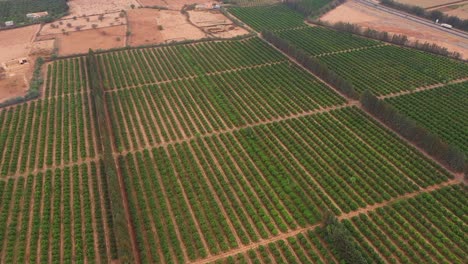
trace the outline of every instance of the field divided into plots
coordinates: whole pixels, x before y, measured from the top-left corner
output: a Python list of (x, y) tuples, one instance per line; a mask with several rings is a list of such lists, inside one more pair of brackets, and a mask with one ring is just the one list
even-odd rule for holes
[(91, 112), (89, 105), (89, 99), (87, 94), (68, 94), (63, 96), (35, 101), (6, 109), (0, 111), (0, 158), (1, 176), (8, 176), (40, 169), (74, 163), (96, 155), (96, 151)]
[(429, 90), (387, 99), (385, 100), (398, 109), (402, 113), (413, 119), (433, 133), (438, 135), (447, 142), (457, 146), (468, 155), (468, 135), (467, 131), (468, 127), (468, 81), (462, 83), (449, 85)]
[[(88, 90), (86, 61), (83, 57), (55, 61), (47, 66), (45, 98), (0, 110), (0, 169), (3, 177), (0, 181), (0, 263), (53, 263), (57, 262), (106, 263), (117, 257), (118, 251), (113, 230), (109, 191), (118, 192), (119, 188), (108, 190), (103, 164), (99, 163), (101, 146), (96, 138), (97, 127), (112, 130), (109, 140), (115, 143), (114, 153), (106, 157), (118, 163), (118, 172), (112, 180), (122, 180), (123, 196), (128, 200), (129, 216), (136, 235), (135, 242), (142, 263), (182, 263), (216, 257), (234, 250), (245, 252), (235, 258), (287, 263), (316, 262), (332, 263), (341, 261), (322, 239), (320, 229), (311, 228), (319, 224), (326, 210), (342, 216), (369, 206), (381, 204), (453, 180), (453, 176), (322, 83), (257, 37), (238, 41), (209, 42), (97, 54), (99, 76), (105, 91), (102, 100), (91, 100), (100, 93)], [(425, 244), (408, 250), (401, 242), (393, 252), (400, 251), (409, 256), (413, 253), (426, 259), (459, 261), (459, 250), (465, 250), (465, 244), (454, 247), (434, 244), (434, 251)], [(105, 101), (104, 112), (98, 112), (101, 123), (94, 122), (93, 102)], [(452, 223), (466, 223), (466, 217), (459, 217), (466, 207), (454, 214), (460, 219), (450, 216)], [(443, 241), (458, 243), (456, 234), (446, 233)], [(419, 243), (423, 228), (416, 231), (406, 230)], [(268, 239), (275, 240), (274, 244), (259, 248), (254, 245)], [(365, 257), (378, 260), (375, 252)], [(368, 249), (374, 245), (367, 246), (357, 237), (357, 241)]]
[(234, 128), (302, 114), (312, 111), (344, 104), (344, 99), (303, 70), (294, 65), (284, 63), (228, 72), (220, 74), (199, 77), (132, 89), (128, 89), (107, 93), (107, 101), (112, 113), (112, 122), (116, 137), (116, 144), (119, 150), (137, 149), (162, 143), (175, 141)]
[(85, 66), (86, 62), (86, 57), (80, 57), (78, 58), (69, 59), (63, 60), (59, 60), (52, 63), (48, 64), (47, 69), (47, 86), (44, 90), (44, 96), (46, 97), (61, 96), (65, 94), (70, 94), (87, 91), (86, 79), (87, 79)]
[[(388, 200), (420, 189), (447, 181), (452, 176), (374, 122), (357, 108), (346, 108), (325, 113), (241, 129), (237, 131), (205, 137), (150, 150), (128, 154), (120, 158), (119, 163), (122, 168), (136, 229), (139, 247), (142, 251), (142, 257), (150, 262), (200, 259), (296, 229), (317, 223), (321, 218), (323, 212), (329, 210), (339, 215)], [(164, 245), (160, 249), (152, 245)]]
[(372, 263), (453, 263), (466, 263), (466, 253), (468, 249), (466, 238), (468, 234), (468, 208), (465, 202), (468, 198), (466, 187), (461, 185), (455, 185), (432, 192), (422, 194), (412, 198), (399, 201), (389, 206), (380, 208), (367, 214), (362, 214), (344, 222), (362, 248), (367, 249), (369, 254), (374, 256)]
[(414, 89), (422, 87), (468, 77), (468, 64), (463, 62), (457, 61), (447, 58), (419, 51), (389, 45), (380, 47), (330, 55), (318, 58), (331, 69), (352, 83), (358, 92), (369, 90), (378, 95), (385, 95)]
[[(465, 257), (468, 245), (464, 239), (468, 233), (468, 222), (466, 218), (468, 207), (461, 202), (467, 199), (466, 187), (459, 185), (454, 185), (431, 192), (425, 193), (409, 199), (401, 200), (389, 206), (379, 208), (366, 214), (362, 214), (342, 221), (352, 238), (359, 246), (367, 263), (464, 263)], [(318, 227), (301, 232), (297, 235), (274, 241), (229, 257), (219, 259), (210, 263), (222, 264), (237, 263), (340, 263), (340, 258), (331, 250), (329, 245), (324, 242), (323, 231), (322, 227)]]
[(104, 86), (106, 90), (110, 90), (178, 79), (188, 78), (232, 69), (285, 61), (286, 59), (282, 54), (277, 52), (266, 43), (257, 38), (251, 38), (245, 40), (237, 41), (205, 42), (189, 45), (178, 45), (159, 48), (145, 49), (139, 49), (117, 52), (106, 53), (98, 56)]
[(49, 170), (45, 172), (0, 182), (1, 199), (0, 204), (0, 249), (0, 262), (5, 263), (69, 263), (72, 259), (78, 263), (108, 263), (116, 254), (111, 228), (112, 224), (109, 220), (110, 213), (107, 209), (108, 204), (105, 186), (100, 177), (100, 165), (93, 162), (55, 170)]
[(468, 77), (468, 63), (454, 60), (448, 58), (419, 51), (385, 44), (381, 42), (316, 26), (309, 26), (303, 23), (300, 14), (284, 5), (278, 5), (272, 7), (264, 8), (256, 7), (234, 8), (228, 10), (257, 31), (267, 30), (272, 31), (281, 38), (290, 42), (311, 55), (315, 56), (332, 70), (352, 84), (357, 92), (369, 90), (378, 95), (386, 95), (447, 82)]

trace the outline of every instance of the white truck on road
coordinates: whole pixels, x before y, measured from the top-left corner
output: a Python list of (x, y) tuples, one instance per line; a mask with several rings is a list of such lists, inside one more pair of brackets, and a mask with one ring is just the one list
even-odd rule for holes
[(440, 24), (440, 25), (445, 28), (451, 29), (454, 27), (452, 25), (444, 23)]

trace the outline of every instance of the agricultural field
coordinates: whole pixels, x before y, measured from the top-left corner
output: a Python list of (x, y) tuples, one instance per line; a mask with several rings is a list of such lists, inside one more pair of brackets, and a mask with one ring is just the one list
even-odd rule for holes
[(450, 59), (440, 56), (434, 55), (419, 51), (389, 45), (368, 49), (358, 50), (350, 52), (329, 55), (320, 57), (320, 60), (325, 63), (328, 67), (352, 83), (358, 92), (369, 90), (378, 95), (386, 95), (399, 92), (451, 81), (468, 77), (468, 64), (463, 62)]
[(0, 220), (0, 245), (1, 249), (0, 258), (1, 263), (67, 263), (73, 259), (77, 263), (109, 262), (116, 256), (115, 242), (112, 234), (112, 223), (109, 219), (110, 212), (106, 209), (108, 205), (106, 185), (102, 180), (100, 167), (98, 163), (93, 162), (60, 169), (51, 170), (0, 182), (1, 197), (0, 206), (1, 211)]
[(321, 27), (315, 26), (317, 27), (309, 27), (280, 31), (275, 34), (283, 39), (284, 39), (293, 43), (305, 51), (314, 56), (337, 52), (344, 52), (356, 49), (362, 49), (370, 47), (375, 47), (383, 44), (384, 43), (364, 38), (358, 37), (349, 33), (345, 33), (336, 31)]
[[(107, 94), (108, 104), (113, 113), (113, 126), (116, 137), (116, 144), (119, 150), (136, 149), (166, 142), (172, 142), (219, 131), (223, 131), (247, 125), (301, 114), (343, 104), (344, 100), (335, 93), (301, 69), (284, 62), (277, 64), (240, 70), (219, 74), (199, 77), (137, 88), (129, 90), (125, 89)], [(285, 98), (295, 98), (294, 101), (285, 100)]]
[[(47, 62), (45, 69), (42, 98), (0, 110), (0, 263), (185, 263), (189, 262), (244, 263), (341, 263), (345, 261), (329, 241), (322, 223), (330, 213), (336, 215), (368, 262), (413, 262), (419, 257), (425, 261), (463, 263), (462, 253), (466, 251), (466, 187), (457, 186), (461, 180), (360, 109), (359, 104), (343, 97), (260, 38), (252, 37), (239, 40), (214, 41), (98, 53)], [(425, 74), (414, 82), (425, 82), (429, 74), (433, 83), (464, 77), (466, 64), (390, 46), (375, 47), (378, 43), (318, 28), (306, 28), (303, 35), (316, 34), (316, 46), (329, 45), (329, 50), (308, 48), (323, 58), (366, 51), (385, 51), (393, 56), (418, 56), (411, 70), (408, 58), (392, 59), (385, 64), (414, 75)], [(367, 217), (384, 234), (389, 226), (396, 229), (396, 234), (375, 239), (359, 221)], [(357, 51), (331, 55), (327, 53), (350, 49)], [(365, 67), (377, 67), (366, 61), (358, 61)], [(427, 68), (447, 71), (435, 75)], [(413, 210), (419, 219), (407, 217)], [(333, 38), (343, 44), (332, 45)]]
[(438, 135), (446, 141), (458, 147), (463, 151), (468, 154), (468, 133), (466, 133), (468, 126), (468, 109), (467, 105), (468, 99), (468, 81), (462, 83), (449, 85), (433, 89), (386, 99), (386, 101), (395, 107), (401, 112), (419, 123), (430, 131)]
[[(357, 108), (346, 108), (325, 113), (257, 126), (195, 139), (139, 152), (126, 154), (119, 159), (119, 166), (122, 170), (131, 210), (135, 221), (136, 235), (144, 262), (181, 261), (201, 259), (286, 232), (315, 224), (320, 220), (323, 212), (329, 210), (339, 215), (357, 210), (368, 205), (377, 204), (420, 189), (447, 181), (452, 176), (374, 122)], [(164, 245), (157, 249), (156, 244)]]
[(180, 45), (148, 49), (140, 49), (118, 52), (106, 53), (98, 56), (103, 77), (103, 83), (106, 90), (121, 89), (121, 88), (137, 86), (149, 83), (161, 82), (230, 70), (234, 68), (249, 67), (269, 63), (285, 61), (286, 57), (276, 51), (266, 43), (257, 38), (251, 38), (241, 41), (205, 42), (189, 45)]
[(466, 240), (468, 224), (466, 217), (468, 212), (468, 207), (462, 202), (468, 200), (466, 186), (455, 185), (432, 192), (425, 193), (409, 199), (401, 200), (391, 205), (380, 208), (366, 214), (361, 214), (343, 222), (362, 247), (367, 249), (369, 254), (373, 256), (373, 263), (422, 263), (466, 263), (466, 254), (468, 247)]
[(296, 12), (284, 5), (274, 5), (272, 6), (242, 7), (233, 7), (228, 9), (228, 11), (255, 30), (257, 31), (268, 30), (273, 31), (307, 26), (303, 23), (304, 17), (300, 14)]

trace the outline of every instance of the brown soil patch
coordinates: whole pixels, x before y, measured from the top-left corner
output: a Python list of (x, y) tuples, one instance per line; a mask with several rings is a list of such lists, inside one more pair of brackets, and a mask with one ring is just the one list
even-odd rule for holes
[(39, 29), (40, 25), (33, 25), (31, 26), (14, 29), (0, 31), (0, 63), (19, 58), (23, 57), (27, 57), (30, 51), (32, 42), (34, 39), (36, 33)]
[[(15, 29), (0, 31), (0, 66), (1, 70), (0, 77), (0, 101), (2, 101), (24, 95), (28, 88), (28, 84), (32, 74), (34, 61), (37, 55), (48, 54), (47, 50), (52, 51), (48, 49), (46, 43), (39, 42), (37, 44), (33, 42), (36, 35), (40, 27), (38, 24), (31, 26)], [(28, 63), (22, 65), (18, 62), (21, 57), (27, 59)], [(32, 52), (32, 56), (28, 55)]]
[(44, 38), (48, 39), (55, 38), (57, 42), (58, 55), (62, 56), (66, 55), (87, 53), (89, 49), (97, 50), (101, 49), (104, 50), (114, 48), (125, 47), (125, 42), (126, 26), (115, 26), (106, 28), (89, 30), (76, 32), (72, 32), (67, 35), (62, 34), (50, 35)]
[(461, 19), (468, 19), (468, 3), (464, 4), (459, 4), (443, 7), (435, 10), (438, 10), (448, 15), (452, 16), (456, 16), (460, 18)]
[(131, 9), (132, 3), (136, 7), (140, 6), (137, 0), (111, 0), (113, 1), (105, 0), (70, 0), (68, 2), (70, 15), (67, 17), (80, 16), (93, 15), (98, 14), (120, 12), (118, 11)]
[(13, 98), (24, 95), (26, 92), (28, 88), (25, 78), (25, 75), (20, 73), (13, 73), (14, 75), (3, 78), (0, 77), (0, 102)]
[(184, 5), (201, 4), (202, 4), (208, 7), (209, 6), (211, 7), (212, 4), (217, 2), (212, 1), (200, 0), (139, 0), (139, 1), (143, 6), (148, 7), (163, 7), (172, 10), (180, 10), (182, 9)]
[(225, 38), (229, 38), (241, 35), (248, 34), (248, 31), (236, 25), (228, 18), (218, 11), (200, 11), (194, 10), (188, 12), (190, 21), (195, 25), (206, 33), (213, 36), (218, 37)]
[(386, 31), (390, 33), (407, 35), (411, 41), (429, 42), (434, 43), (447, 48), (451, 51), (456, 51), (461, 53), (464, 58), (468, 57), (468, 42), (464, 39), (428, 26), (417, 23), (395, 15), (384, 12), (368, 6), (363, 5), (351, 0), (340, 6), (334, 10), (328, 13), (321, 18), (322, 20), (334, 23), (340, 21), (353, 23), (365, 27), (374, 29), (380, 31)]
[(136, 46), (148, 44), (154, 44), (163, 42), (164, 40), (162, 33), (162, 31), (158, 29), (158, 22), (157, 18), (159, 11), (155, 9), (137, 9), (133, 10), (129, 10), (128, 15), (129, 31), (132, 31), (128, 41), (129, 45)]
[(410, 5), (419, 6), (425, 8), (431, 7), (433, 6), (446, 4), (457, 1), (458, 0), (394, 0), (397, 2)]
[[(191, 39), (192, 40), (198, 39), (206, 37), (206, 34), (196, 27), (189, 23), (184, 15), (180, 13), (180, 11), (163, 10), (158, 11), (154, 13), (156, 20), (157, 25), (162, 27), (162, 30), (158, 30), (161, 35), (161, 39), (163, 42), (178, 41)], [(133, 31), (134, 27), (130, 24), (130, 26)]]
[(40, 35), (60, 34), (66, 32), (71, 32), (87, 30), (91, 29), (109, 27), (128, 24), (125, 17), (120, 17), (120, 12), (112, 13), (102, 14), (102, 20), (99, 19), (101, 15), (95, 15), (83, 17), (76, 17), (76, 19), (71, 18), (63, 19), (46, 24), (40, 31)]

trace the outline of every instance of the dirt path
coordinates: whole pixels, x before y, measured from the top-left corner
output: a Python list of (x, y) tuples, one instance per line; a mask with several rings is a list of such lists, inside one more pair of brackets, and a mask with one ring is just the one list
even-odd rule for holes
[(448, 3), (441, 4), (428, 7), (424, 8), (427, 10), (430, 10), (437, 9), (448, 6), (451, 6), (456, 4), (460, 4), (468, 2), (468, 0), (459, 0), (461, 1), (456, 1)]
[(370, 49), (375, 48), (379, 48), (384, 46), (388, 46), (391, 44), (386, 43), (384, 44), (376, 45), (372, 46), (364, 47), (357, 48), (344, 50), (331, 52), (319, 54), (312, 57), (319, 57), (331, 55), (343, 53), (345, 53), (357, 51)]
[(396, 97), (400, 96), (414, 93), (423, 91), (430, 90), (446, 86), (448, 85), (461, 83), (467, 81), (468, 81), (468, 76), (464, 78), (458, 79), (450, 81), (446, 83), (440, 83), (428, 86), (421, 87), (411, 90), (402, 91), (394, 93), (381, 96), (377, 97), (380, 99), (383, 99)]
[[(214, 262), (221, 259), (241, 253), (244, 253), (251, 249), (253, 249), (263, 245), (264, 246), (270, 243), (275, 242), (286, 239), (307, 231), (312, 230), (321, 225), (321, 223), (302, 228), (289, 232), (278, 235), (267, 239), (263, 239), (258, 242), (243, 246), (227, 252), (190, 263), (202, 264), (207, 263)], [(361, 214), (366, 214), (371, 211), (374, 211), (379, 208), (389, 205), (396, 202), (400, 200), (407, 199), (417, 196), (419, 194), (425, 193), (437, 190), (447, 186), (458, 184), (461, 183), (457, 180), (452, 180), (436, 185), (430, 186), (424, 189), (418, 190), (418, 191), (399, 196), (387, 201), (380, 203), (368, 206), (346, 214), (344, 214), (338, 217), (339, 220), (350, 219)]]

